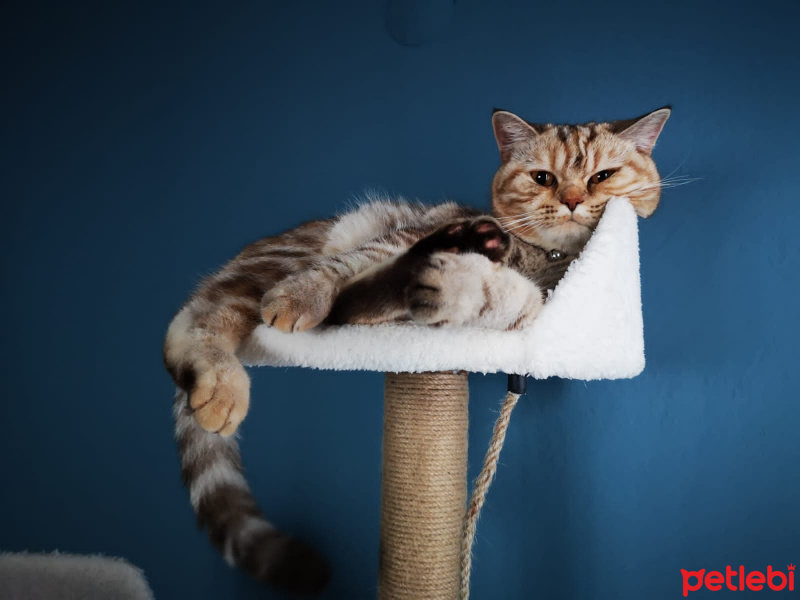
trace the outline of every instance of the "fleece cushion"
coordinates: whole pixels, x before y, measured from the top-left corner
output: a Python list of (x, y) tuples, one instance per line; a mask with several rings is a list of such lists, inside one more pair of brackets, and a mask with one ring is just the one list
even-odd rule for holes
[(358, 325), (319, 328), (299, 333), (284, 333), (264, 325), (258, 327), (245, 344), (242, 359), (250, 365), (297, 366), (321, 369), (414, 372), (461, 370), (486, 373), (499, 372), (545, 378), (552, 376), (584, 380), (628, 378), (639, 374), (645, 365), (639, 266), (638, 227), (635, 211), (627, 198), (614, 198), (608, 204), (600, 223), (579, 257), (572, 263), (533, 324), (523, 330), (510, 332), (472, 328), (431, 328), (412, 324)]
[(141, 571), (123, 559), (105, 557), (97, 555), (89, 556), (55, 553), (50, 554), (16, 553), (0, 554), (0, 598), (7, 600), (153, 600), (153, 595)]

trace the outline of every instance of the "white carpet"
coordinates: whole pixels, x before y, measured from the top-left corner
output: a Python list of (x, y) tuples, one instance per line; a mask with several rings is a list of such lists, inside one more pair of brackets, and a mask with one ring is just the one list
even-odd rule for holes
[(598, 227), (582, 253), (572, 264), (533, 325), (521, 331), (505, 332), (471, 328), (437, 329), (406, 324), (331, 327), (287, 334), (263, 325), (257, 328), (246, 345), (242, 358), (252, 365), (298, 366), (322, 369), (409, 372), (456, 370), (526, 374), (538, 378), (553, 376), (585, 380), (628, 378), (640, 374), (645, 364), (639, 268), (638, 225), (634, 209), (626, 199), (616, 198), (610, 201)]

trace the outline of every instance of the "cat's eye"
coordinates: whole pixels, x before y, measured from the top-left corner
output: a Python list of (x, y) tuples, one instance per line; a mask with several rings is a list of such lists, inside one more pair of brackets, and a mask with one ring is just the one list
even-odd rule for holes
[(555, 177), (550, 173), (546, 171), (535, 171), (531, 173), (531, 174), (535, 182), (540, 185), (544, 187), (551, 187), (555, 185), (556, 181)]
[(612, 176), (616, 171), (614, 170), (602, 170), (591, 177), (589, 181), (590, 184), (597, 184), (602, 182), (606, 180)]

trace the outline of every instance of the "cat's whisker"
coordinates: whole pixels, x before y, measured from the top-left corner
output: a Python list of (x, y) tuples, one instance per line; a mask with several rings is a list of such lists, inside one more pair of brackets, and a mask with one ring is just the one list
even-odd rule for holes
[(688, 184), (697, 181), (702, 180), (702, 178), (684, 177), (676, 177), (667, 181), (663, 180), (660, 182), (641, 186), (628, 191), (624, 194), (629, 196), (646, 192), (655, 189), (668, 189)]
[(501, 222), (512, 222), (526, 219), (532, 216), (530, 212), (526, 212), (518, 215), (509, 216), (505, 217), (500, 217), (497, 219)]
[(684, 158), (675, 169), (668, 174), (668, 175), (661, 179), (667, 179), (674, 175), (677, 171), (681, 169), (686, 162), (688, 158)]
[(520, 219), (512, 222), (502, 223), (500, 224), (504, 227), (512, 227), (523, 224), (528, 223), (537, 220), (531, 217), (527, 217), (529, 218)]
[(677, 181), (682, 180), (692, 180), (698, 178), (686, 175), (672, 175), (674, 176), (669, 176), (661, 178), (661, 182)]
[(700, 181), (700, 178), (693, 180), (673, 183), (663, 186), (662, 185), (663, 189), (668, 189), (685, 185), (687, 185), (696, 181)]
[(506, 227), (513, 227), (513, 226), (531, 221), (532, 220), (528, 218), (524, 218), (509, 222), (501, 223), (501, 226)]
[(524, 211), (523, 213), (519, 213), (515, 215), (508, 215), (500, 217), (499, 218), (499, 219), (503, 219), (520, 217), (525, 216), (530, 214), (530, 211)]
[(546, 220), (534, 218), (527, 220), (509, 227), (504, 227), (505, 232), (512, 232), (517, 231), (528, 228), (533, 228), (543, 224), (547, 221)]
[(520, 224), (537, 222), (538, 221), (537, 217), (529, 216), (524, 218), (523, 218), (512, 221), (506, 222), (501, 222), (501, 226), (506, 227), (513, 227)]
[(642, 192), (654, 189), (658, 189), (662, 187), (661, 184), (653, 184), (651, 185), (646, 185), (638, 187), (628, 191), (627, 193), (635, 193)]
[(525, 221), (512, 225), (504, 225), (503, 228), (506, 231), (513, 231), (526, 226), (530, 225), (532, 223), (529, 221)]
[(688, 180), (670, 182), (661, 186), (663, 190), (664, 189), (668, 189), (685, 185), (701, 180), (703, 178), (695, 178), (691, 179), (686, 179)]
[(545, 218), (546, 218), (546, 216), (540, 215), (533, 213), (529, 213), (522, 218), (514, 220), (517, 222), (526, 221), (539, 221)]
[(661, 184), (662, 186), (681, 185), (688, 183), (691, 183), (695, 181), (701, 180), (703, 178), (691, 178), (687, 177), (685, 178), (674, 178), (666, 181), (662, 181)]
[(506, 230), (507, 233), (517, 235), (520, 231), (525, 231), (536, 228), (532, 225), (525, 225), (523, 226), (517, 227), (513, 229)]

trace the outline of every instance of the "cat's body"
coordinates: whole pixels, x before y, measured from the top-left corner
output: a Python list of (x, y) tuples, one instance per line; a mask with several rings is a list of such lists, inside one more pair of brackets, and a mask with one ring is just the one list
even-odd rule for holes
[(249, 379), (236, 353), (258, 324), (265, 323), (287, 332), (309, 329), (323, 323), (378, 323), (409, 319), (423, 325), (516, 329), (530, 324), (544, 303), (544, 291), (552, 289), (590, 236), (610, 196), (629, 196), (642, 217), (653, 213), (659, 197), (658, 175), (649, 153), (669, 113), (663, 109), (629, 123), (552, 126), (531, 125), (506, 112), (495, 113), (493, 122), (502, 160), (492, 188), (493, 216), (449, 203), (436, 206), (386, 201), (370, 202), (340, 217), (311, 222), (285, 233), (252, 243), (217, 273), (206, 279), (171, 323), (165, 344), (165, 363), (180, 389), (174, 405), (184, 481), (200, 523), (208, 526), (211, 538), (231, 564), (240, 564), (260, 580), (296, 592), (313, 593), (323, 587), (329, 575), (325, 562), (306, 546), (277, 531), (261, 515), (243, 477), (236, 441), (231, 437), (249, 406)]

